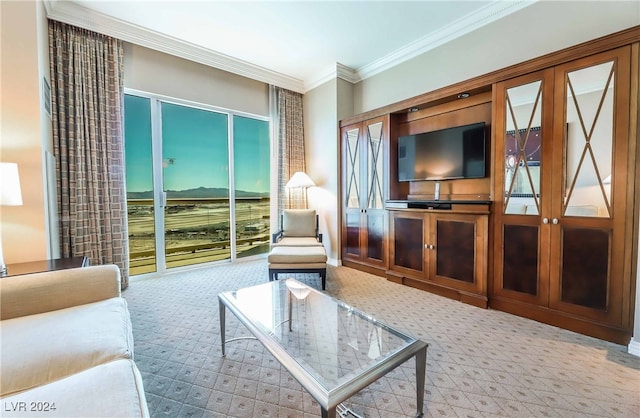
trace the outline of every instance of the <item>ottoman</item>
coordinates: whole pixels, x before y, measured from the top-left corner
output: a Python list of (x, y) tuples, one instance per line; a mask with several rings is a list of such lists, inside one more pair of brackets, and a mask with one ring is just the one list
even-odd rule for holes
[(279, 273), (306, 272), (319, 274), (322, 281), (322, 290), (325, 290), (326, 284), (326, 264), (327, 258), (325, 250), (323, 246), (320, 245), (316, 246), (274, 246), (268, 256), (269, 270), (269, 281), (276, 280)]

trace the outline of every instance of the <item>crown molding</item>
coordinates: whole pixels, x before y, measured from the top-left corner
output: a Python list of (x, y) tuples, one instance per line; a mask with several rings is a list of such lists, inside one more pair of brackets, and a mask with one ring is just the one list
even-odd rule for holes
[(223, 70), (228, 72), (301, 93), (305, 93), (335, 78), (339, 78), (354, 84), (398, 65), (470, 32), (535, 3), (540, 0), (494, 1), (478, 11), (465, 16), (445, 28), (411, 43), (373, 62), (354, 70), (337, 62), (334, 68), (321, 72), (310, 81), (304, 81), (188, 42), (91, 10), (73, 2), (50, 0), (43, 1), (48, 18), (114, 37), (135, 44)]
[(497, 0), (478, 10), (461, 18), (442, 29), (408, 44), (389, 54), (371, 63), (364, 65), (356, 70), (357, 82), (361, 81), (416, 57), (426, 52), (493, 22), (503, 17), (536, 3), (539, 0), (527, 0), (505, 1)]
[(96, 12), (71, 2), (64, 2), (45, 0), (44, 3), (48, 18), (120, 39), (132, 43), (176, 56), (269, 84), (284, 88), (301, 93), (305, 92), (303, 81), (229, 56), (177, 39), (173, 37)]
[(305, 92), (312, 90), (321, 85), (329, 81), (334, 80), (338, 78), (342, 79), (351, 83), (356, 83), (359, 79), (356, 70), (355, 70), (340, 63), (336, 63), (335, 66), (326, 71), (319, 73), (320, 75), (313, 77), (314, 81), (305, 83)]
[(305, 93), (314, 89), (329, 81), (334, 80), (338, 77), (338, 72), (335, 66), (328, 69), (323, 70), (325, 71), (318, 72), (312, 77), (312, 81), (306, 82), (304, 84), (304, 93)]
[(337, 75), (335, 76), (351, 83), (355, 83), (359, 81), (360, 78), (356, 70), (355, 70), (340, 63), (336, 63), (336, 69)]

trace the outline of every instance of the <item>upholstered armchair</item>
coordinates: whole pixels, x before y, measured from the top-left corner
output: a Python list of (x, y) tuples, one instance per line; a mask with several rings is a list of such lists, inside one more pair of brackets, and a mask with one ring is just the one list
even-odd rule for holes
[(269, 281), (277, 280), (279, 273), (304, 272), (320, 274), (322, 282), (322, 289), (325, 290), (326, 284), (326, 263), (327, 257), (322, 241), (322, 234), (318, 232), (318, 216), (313, 209), (290, 209), (284, 211), (281, 217), (281, 230), (273, 234), (271, 251), (268, 257), (269, 267)]
[(282, 212), (281, 219), (281, 229), (272, 235), (272, 246), (313, 246), (322, 245), (322, 235), (319, 231), (318, 222), (318, 216), (315, 210), (311, 209), (289, 209)]

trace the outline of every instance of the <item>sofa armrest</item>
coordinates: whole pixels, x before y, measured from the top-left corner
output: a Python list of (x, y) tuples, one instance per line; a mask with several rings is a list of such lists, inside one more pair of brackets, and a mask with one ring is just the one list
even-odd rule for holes
[(120, 296), (120, 269), (114, 265), (101, 265), (88, 267), (68, 269), (8, 277), (0, 279), (0, 320), (8, 319), (52, 311), (104, 300), (114, 297)]

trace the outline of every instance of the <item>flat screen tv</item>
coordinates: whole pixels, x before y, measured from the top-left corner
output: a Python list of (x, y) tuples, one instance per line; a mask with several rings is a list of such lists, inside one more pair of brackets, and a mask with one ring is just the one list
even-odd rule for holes
[(486, 158), (485, 153), (485, 122), (472, 124), (412, 135), (398, 137), (398, 181), (437, 180), (473, 178), (481, 178), (485, 177)]

